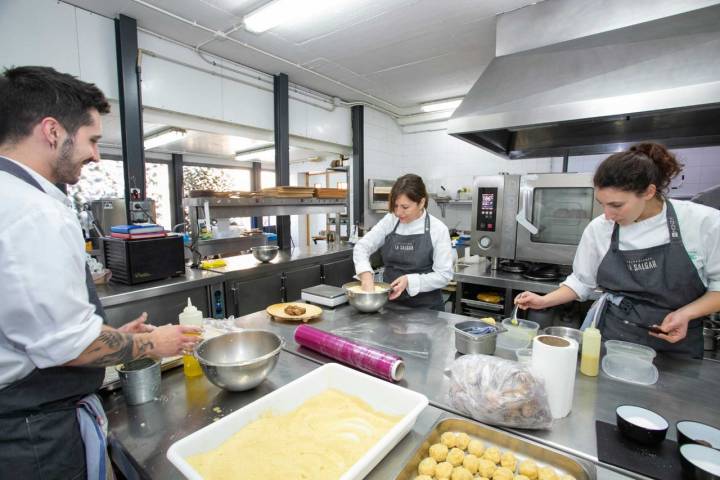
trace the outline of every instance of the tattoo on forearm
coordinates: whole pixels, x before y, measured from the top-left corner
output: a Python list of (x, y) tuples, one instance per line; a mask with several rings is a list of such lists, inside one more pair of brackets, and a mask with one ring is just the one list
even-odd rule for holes
[(154, 346), (152, 341), (139, 335), (126, 334), (115, 330), (104, 329), (91, 347), (85, 353), (92, 355), (102, 351), (106, 352), (98, 357), (90, 360), (83, 365), (91, 367), (103, 367), (112, 366), (131, 361), (137, 358), (142, 358), (147, 356), (153, 350)]

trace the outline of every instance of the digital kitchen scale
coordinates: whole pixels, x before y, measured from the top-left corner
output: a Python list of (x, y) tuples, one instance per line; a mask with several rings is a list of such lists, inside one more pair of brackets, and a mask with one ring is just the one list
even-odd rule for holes
[(313, 303), (329, 307), (334, 307), (343, 304), (347, 302), (347, 293), (341, 288), (324, 284), (320, 284), (315, 286), (306, 288), (301, 290), (301, 299)]

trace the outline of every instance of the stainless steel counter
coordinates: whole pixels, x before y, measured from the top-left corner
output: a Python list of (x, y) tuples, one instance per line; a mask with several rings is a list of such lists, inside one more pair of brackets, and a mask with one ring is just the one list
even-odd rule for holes
[(184, 291), (222, 281), (222, 275), (209, 271), (186, 268), (185, 275), (136, 285), (127, 285), (116, 283), (112, 283), (105, 285), (99, 285), (96, 288), (104, 308), (136, 301)]
[(322, 245), (293, 249), (289, 251), (280, 251), (277, 257), (271, 262), (267, 264), (260, 263), (250, 254), (236, 256), (226, 258), (227, 266), (211, 270), (202, 270), (187, 268), (184, 276), (174, 277), (156, 281), (134, 285), (126, 285), (115, 283), (97, 286), (98, 294), (104, 307), (108, 307), (184, 291), (216, 283), (222, 282), (227, 278), (236, 278), (240, 276), (251, 277), (255, 275), (259, 276), (286, 268), (293, 262), (299, 266), (309, 263), (347, 257), (352, 250), (352, 246), (347, 244), (339, 244), (335, 246), (329, 247)]
[(262, 263), (255, 259), (252, 254), (239, 255), (225, 258), (227, 265), (223, 267), (213, 268), (212, 272), (223, 274), (230, 278), (235, 279), (249, 275), (262, 275), (286, 269), (289, 263), (294, 263), (299, 266), (320, 260), (331, 260), (335, 258), (344, 258), (350, 255), (353, 247), (349, 244), (340, 243), (335, 245), (315, 245), (295, 248), (288, 251), (284, 250), (279, 251), (277, 256), (270, 262)]
[[(661, 375), (656, 385), (644, 387), (613, 380), (601, 373), (598, 377), (592, 378), (577, 374), (573, 409), (569, 416), (555, 422), (551, 430), (543, 431), (517, 430), (515, 433), (589, 460), (597, 461), (595, 420), (615, 423), (614, 409), (620, 404), (629, 403), (648, 407), (659, 412), (671, 423), (669, 438), (675, 439), (674, 422), (683, 419), (692, 419), (712, 424), (717, 423), (717, 409), (714, 405), (720, 386), (720, 366), (717, 362), (660, 357), (655, 360)], [(453, 325), (468, 317), (435, 311), (391, 306), (376, 314), (360, 314), (347, 305), (333, 310), (326, 309), (321, 319), (311, 325), (402, 355), (406, 364), (406, 375), (400, 385), (425, 394), (433, 406), (453, 412), (448, 399), (449, 382), (443, 372), (457, 356), (454, 346)], [(314, 361), (329, 362), (328, 358), (299, 346), (292, 337), (296, 325), (271, 321), (264, 311), (236, 319), (237, 326), (271, 329), (285, 338), (287, 349)]]
[[(166, 458), (167, 449), (176, 441), (211, 423), (216, 419), (233, 412), (272, 391), (317, 368), (319, 364), (286, 352), (282, 352), (278, 364), (265, 382), (252, 391), (233, 393), (224, 391), (214, 386), (203, 377), (187, 379), (179, 368), (164, 373), (160, 396), (152, 402), (136, 406), (127, 406), (121, 391), (109, 394), (103, 399), (110, 426), (111, 455), (116, 463), (133, 472), (128, 478), (155, 479), (179, 479), (184, 478)], [(439, 419), (455, 416), (436, 407), (428, 406), (421, 413), (412, 429), (371, 472), (366, 478), (372, 480), (386, 480), (395, 478)], [(598, 466), (597, 479), (614, 480), (627, 478)]]
[(517, 290), (526, 290), (541, 293), (548, 293), (558, 288), (560, 281), (556, 280), (552, 281), (537, 281), (528, 279), (522, 276), (522, 274), (505, 272), (500, 270), (491, 270), (490, 263), (482, 258), (479, 263), (463, 264), (461, 260), (457, 263), (454, 279), (458, 282), (477, 284), (502, 288), (511, 288)]
[[(136, 406), (126, 406), (121, 390), (106, 396), (104, 402), (111, 433), (111, 453), (115, 462), (130, 469), (144, 479), (179, 479), (183, 477), (166, 458), (167, 449), (176, 441), (211, 423), (216, 419), (233, 412), (272, 391), (317, 368), (319, 364), (283, 351), (276, 367), (261, 385), (247, 392), (226, 392), (214, 386), (204, 377), (186, 379), (180, 367), (164, 373), (160, 395), (155, 401)], [(443, 413), (437, 408), (427, 407), (420, 415), (414, 427), (371, 473), (366, 478), (376, 480), (386, 480), (394, 477)]]

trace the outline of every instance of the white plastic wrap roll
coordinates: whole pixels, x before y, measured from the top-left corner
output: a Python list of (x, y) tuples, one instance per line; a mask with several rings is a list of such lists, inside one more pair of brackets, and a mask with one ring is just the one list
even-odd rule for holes
[(577, 364), (578, 344), (574, 340), (548, 335), (540, 335), (533, 339), (532, 357), (531, 364), (533, 374), (544, 381), (550, 408), (553, 418), (563, 418), (570, 413), (573, 400), (574, 386)]

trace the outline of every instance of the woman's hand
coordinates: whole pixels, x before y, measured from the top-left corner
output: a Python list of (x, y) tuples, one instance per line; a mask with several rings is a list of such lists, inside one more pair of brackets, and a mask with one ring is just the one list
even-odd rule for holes
[(362, 290), (368, 292), (374, 292), (374, 287), (373, 274), (370, 272), (362, 272), (359, 276)]
[(690, 318), (678, 310), (668, 314), (659, 327), (660, 332), (655, 333), (652, 330), (648, 333), (653, 336), (664, 340), (670, 343), (676, 343), (682, 340), (686, 337)]
[(403, 275), (394, 280), (391, 284), (393, 290), (389, 297), (389, 300), (393, 300), (399, 297), (406, 289), (408, 285), (408, 280), (406, 275)]
[(136, 333), (144, 333), (151, 332), (157, 328), (153, 325), (150, 325), (145, 323), (148, 317), (147, 313), (143, 312), (139, 317), (132, 321), (118, 328), (118, 331), (125, 333), (135, 334)]
[(528, 291), (526, 291), (521, 293), (515, 297), (514, 302), (521, 310), (533, 309), (533, 310), (546, 308), (546, 300), (545, 296), (538, 295)]

